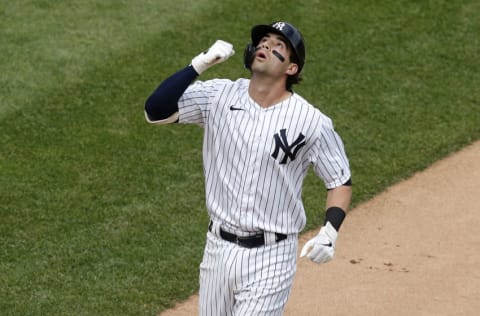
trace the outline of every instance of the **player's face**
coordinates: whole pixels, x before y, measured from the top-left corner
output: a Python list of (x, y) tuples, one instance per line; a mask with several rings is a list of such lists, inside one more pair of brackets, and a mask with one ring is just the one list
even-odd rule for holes
[(272, 33), (267, 33), (260, 41), (256, 48), (255, 57), (252, 64), (252, 71), (269, 72), (283, 74), (291, 67), (290, 57), (291, 51), (285, 38), (280, 35)]

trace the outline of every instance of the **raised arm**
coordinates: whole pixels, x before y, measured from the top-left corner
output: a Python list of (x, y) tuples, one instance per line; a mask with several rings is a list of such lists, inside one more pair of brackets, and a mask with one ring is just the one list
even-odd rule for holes
[(208, 50), (201, 53), (192, 60), (191, 65), (176, 73), (164, 80), (148, 98), (145, 104), (145, 115), (147, 122), (155, 124), (166, 124), (178, 121), (178, 101), (190, 84), (202, 73), (213, 65), (223, 62), (234, 54), (233, 46), (231, 44), (221, 40), (217, 40)]

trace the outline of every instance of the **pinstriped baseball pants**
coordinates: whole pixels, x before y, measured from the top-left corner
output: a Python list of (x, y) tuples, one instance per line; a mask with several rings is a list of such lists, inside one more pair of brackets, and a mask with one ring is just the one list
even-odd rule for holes
[(200, 268), (200, 298), (199, 303), (200, 315), (204, 316), (277, 315), (282, 315), (291, 290), (296, 269), (296, 258), (298, 243), (297, 235), (289, 235), (287, 239), (273, 244), (251, 249), (242, 247), (222, 239), (208, 231), (204, 255)]

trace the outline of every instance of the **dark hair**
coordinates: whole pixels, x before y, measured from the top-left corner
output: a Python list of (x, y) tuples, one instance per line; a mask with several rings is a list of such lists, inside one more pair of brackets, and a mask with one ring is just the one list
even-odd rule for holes
[[(302, 80), (301, 74), (300, 71), (296, 71), (298, 72), (294, 75), (290, 75), (287, 77), (286, 84), (286, 88), (288, 91), (292, 91), (292, 88), (293, 84), (299, 84)], [(289, 45), (292, 52), (290, 56), (290, 62), (297, 63), (295, 64), (299, 65), (299, 61), (298, 58), (292, 49), (290, 44), (287, 45)]]

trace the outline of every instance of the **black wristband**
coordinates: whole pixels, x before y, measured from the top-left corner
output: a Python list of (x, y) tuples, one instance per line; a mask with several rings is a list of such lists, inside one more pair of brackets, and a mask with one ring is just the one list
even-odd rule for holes
[(324, 225), (328, 222), (332, 223), (331, 224), (337, 231), (338, 232), (340, 227), (343, 222), (346, 215), (345, 211), (342, 208), (338, 207), (329, 207), (326, 212)]

